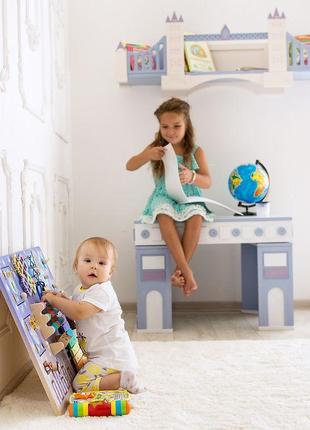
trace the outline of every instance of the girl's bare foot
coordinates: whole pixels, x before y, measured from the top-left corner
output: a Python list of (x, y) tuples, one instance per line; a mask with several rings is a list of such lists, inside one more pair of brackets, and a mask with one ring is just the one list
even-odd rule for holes
[(182, 274), (181, 270), (177, 269), (176, 269), (174, 273), (172, 275), (170, 279), (172, 285), (179, 288), (184, 288), (185, 282), (185, 280)]
[(189, 296), (195, 291), (198, 289), (198, 286), (192, 274), (189, 274), (185, 279), (185, 283), (183, 287), (184, 293), (185, 296)]

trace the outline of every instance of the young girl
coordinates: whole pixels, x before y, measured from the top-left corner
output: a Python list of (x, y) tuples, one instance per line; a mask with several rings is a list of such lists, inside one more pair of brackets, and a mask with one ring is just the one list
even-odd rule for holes
[[(189, 113), (190, 107), (188, 103), (178, 98), (171, 98), (160, 105), (154, 113), (159, 122), (159, 129), (154, 141), (150, 144), (140, 153), (129, 159), (126, 165), (127, 170), (134, 171), (150, 161), (155, 181), (155, 188), (146, 205), (141, 220), (146, 223), (153, 223), (157, 220), (160, 227), (161, 234), (169, 249), (176, 263), (176, 268), (171, 277), (172, 285), (183, 288), (185, 295), (190, 295), (198, 288), (195, 278), (188, 264), (198, 244), (202, 220), (212, 221), (214, 217), (204, 203), (186, 204), (179, 204), (169, 197), (166, 190), (164, 175), (164, 167), (162, 159), (165, 153), (165, 145), (171, 143), (176, 153), (179, 167), (179, 178), (186, 196), (201, 196), (201, 188), (209, 188), (211, 184), (211, 178), (205, 154), (202, 148), (194, 145), (194, 132)], [(184, 222), (184, 231), (181, 240), (178, 234), (175, 221)]]
[(110, 281), (115, 265), (117, 253), (115, 248), (111, 242), (101, 237), (93, 237), (85, 240), (80, 244), (76, 252), (73, 267), (81, 283), (74, 293), (72, 299), (66, 297), (61, 293), (46, 292), (42, 299), (60, 310), (69, 318), (76, 321), (78, 337), (83, 339), (84, 347), (88, 357), (88, 362), (78, 373), (73, 382), (73, 386), (76, 391), (86, 391), (113, 390), (121, 387), (133, 393), (137, 393), (143, 390), (137, 381), (136, 374), (138, 366), (135, 354), (121, 316), (122, 312), (118, 299)]

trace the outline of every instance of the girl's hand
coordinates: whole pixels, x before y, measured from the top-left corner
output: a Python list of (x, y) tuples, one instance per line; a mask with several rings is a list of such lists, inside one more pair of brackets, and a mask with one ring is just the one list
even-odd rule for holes
[(179, 175), (180, 181), (182, 185), (187, 184), (191, 182), (193, 177), (193, 171), (187, 168), (187, 167), (180, 163), (178, 167), (182, 170), (179, 172)]
[(154, 161), (161, 160), (165, 153), (165, 148), (163, 147), (153, 147), (148, 150), (148, 154), (151, 161)]

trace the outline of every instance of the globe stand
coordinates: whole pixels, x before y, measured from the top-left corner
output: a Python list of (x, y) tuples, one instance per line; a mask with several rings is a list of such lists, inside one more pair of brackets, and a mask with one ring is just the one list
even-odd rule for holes
[[(249, 211), (249, 208), (253, 207), (257, 204), (247, 205), (246, 205), (239, 201), (238, 206), (239, 207), (245, 208), (246, 209), (245, 212), (242, 212), (243, 216), (253, 216), (257, 214), (254, 212)], [(235, 213), (235, 216), (240, 216), (239, 214)]]

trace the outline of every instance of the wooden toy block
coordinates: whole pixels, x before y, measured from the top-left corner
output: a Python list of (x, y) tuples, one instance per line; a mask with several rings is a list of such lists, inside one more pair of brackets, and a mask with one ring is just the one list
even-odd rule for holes
[(82, 356), (82, 357), (78, 363), (75, 363), (76, 367), (78, 371), (87, 363), (87, 358), (86, 356)]
[(78, 344), (78, 341), (75, 335), (71, 336), (71, 337), (69, 341), (69, 347), (72, 348), (77, 342)]
[(50, 346), (51, 351), (53, 354), (55, 356), (65, 348), (64, 344), (61, 342), (53, 342), (55, 343), (51, 343)]
[(83, 355), (83, 352), (80, 348), (73, 358), (74, 362), (76, 363), (80, 361)]
[(59, 342), (63, 343), (64, 347), (67, 347), (68, 343), (69, 343), (70, 337), (68, 334), (64, 333), (63, 333), (58, 340)]
[(73, 347), (70, 348), (70, 351), (73, 356), (76, 354), (80, 347), (77, 341), (73, 346)]
[(64, 332), (68, 332), (70, 329), (70, 323), (69, 325), (68, 321), (64, 321), (62, 325), (62, 327), (64, 331)]

